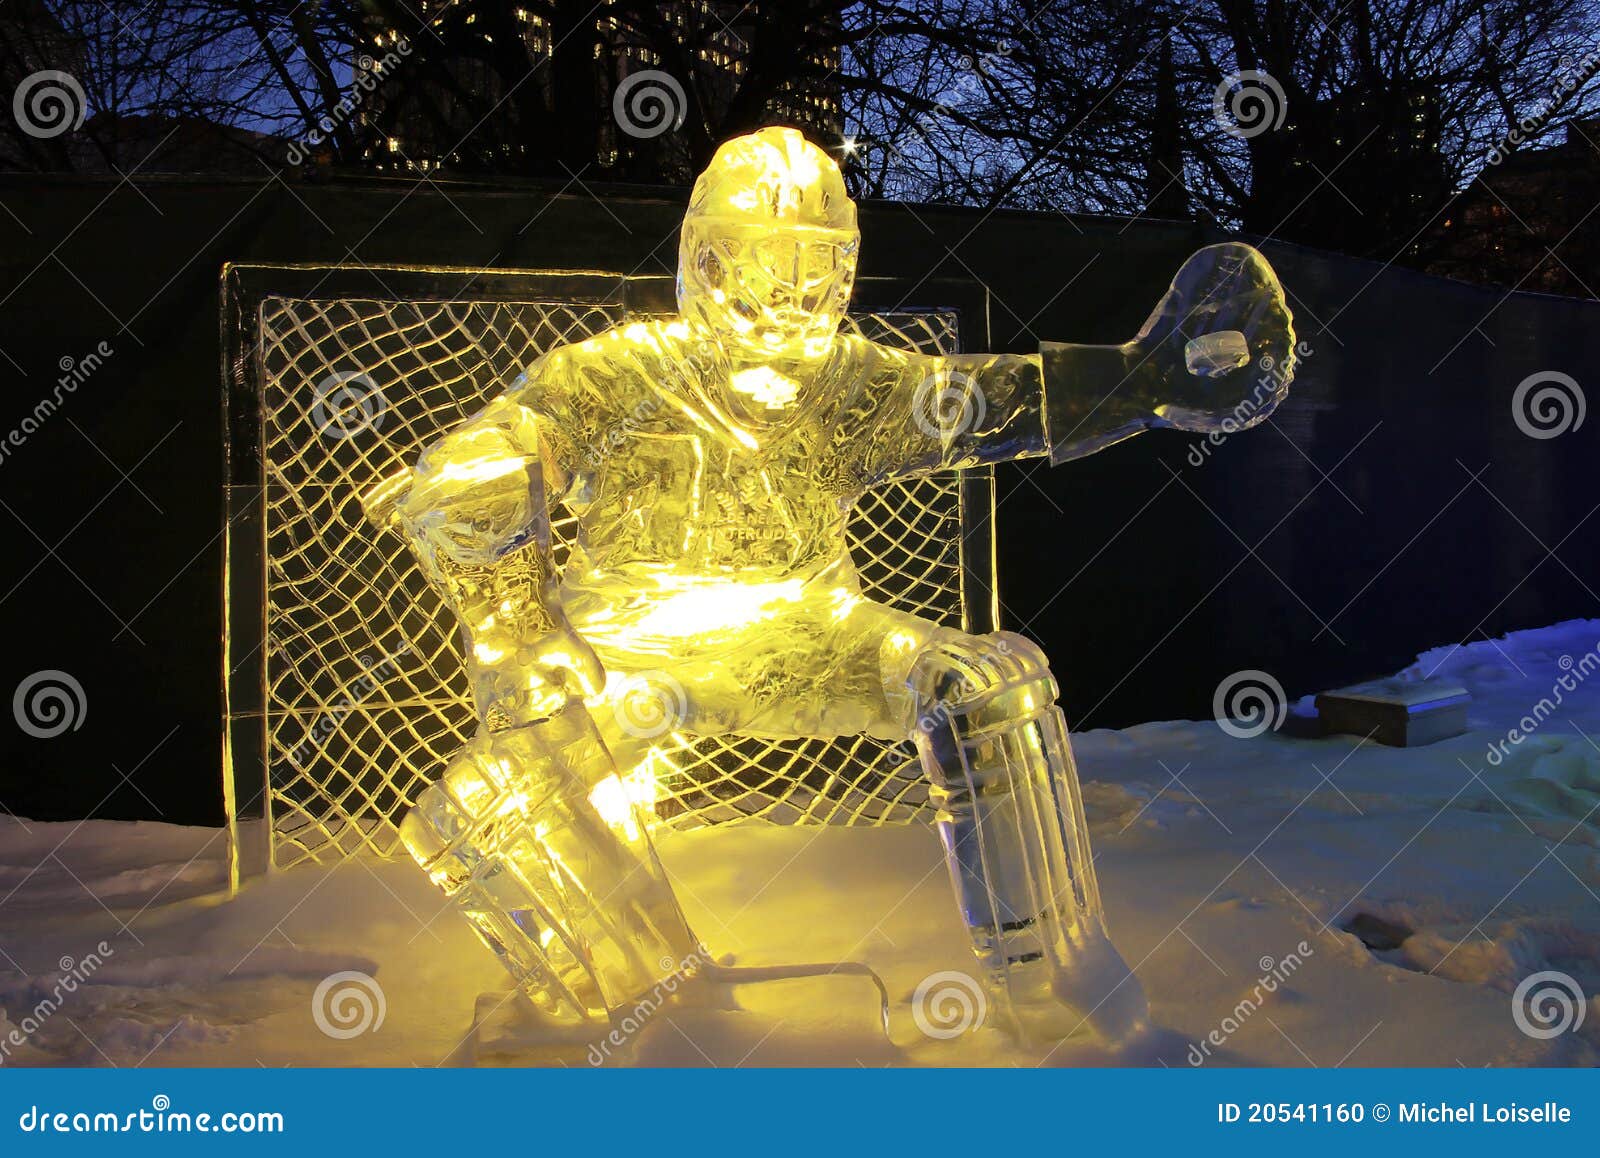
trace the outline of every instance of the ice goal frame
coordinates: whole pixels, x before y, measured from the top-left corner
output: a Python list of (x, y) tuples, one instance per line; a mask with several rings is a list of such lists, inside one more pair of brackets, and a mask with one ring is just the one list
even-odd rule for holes
[[(400, 536), (364, 524), (358, 495), (512, 382), (518, 369), (555, 343), (578, 339), (626, 319), (674, 312), (673, 279), (592, 271), (517, 271), (436, 267), (231, 264), (222, 273), (225, 487), (222, 777), (230, 840), (230, 880), (306, 862), (330, 863), (359, 852), (389, 857), (398, 851), (397, 819), (476, 726), (453, 618), (423, 578)], [(726, 822), (887, 824), (925, 816), (926, 788), (910, 746), (863, 738), (782, 741), (704, 737), (669, 755), (673, 768), (661, 777), (661, 822), (680, 827)], [(993, 473), (981, 467), (874, 490), (851, 519), (851, 547), (866, 588), (881, 599), (976, 634), (998, 628)], [(989, 347), (987, 290), (975, 282), (865, 278), (856, 283), (851, 324), (878, 340), (946, 354)], [(363, 401), (354, 418), (329, 414), (329, 384)], [(552, 512), (559, 563), (572, 518)]]

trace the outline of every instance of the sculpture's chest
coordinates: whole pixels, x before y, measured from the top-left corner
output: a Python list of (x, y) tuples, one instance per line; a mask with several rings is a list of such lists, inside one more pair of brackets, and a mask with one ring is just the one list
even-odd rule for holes
[(828, 478), (812, 440), (799, 435), (770, 448), (749, 449), (687, 422), (643, 422), (593, 467), (592, 501), (582, 515), (593, 548), (602, 536), (611, 550), (632, 558), (644, 557), (693, 563), (714, 568), (785, 568), (811, 558), (842, 538), (845, 517), (838, 488)]

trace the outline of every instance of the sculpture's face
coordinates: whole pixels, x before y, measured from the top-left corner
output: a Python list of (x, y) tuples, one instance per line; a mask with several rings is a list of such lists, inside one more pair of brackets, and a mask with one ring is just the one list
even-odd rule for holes
[(697, 182), (683, 223), (677, 284), (680, 312), (686, 320), (704, 330), (729, 356), (746, 383), (742, 408), (781, 412), (793, 399), (793, 391), (771, 386), (774, 365), (817, 359), (828, 350), (849, 303), (859, 243), (855, 212), (835, 161), (793, 129), (767, 128), (723, 144)]

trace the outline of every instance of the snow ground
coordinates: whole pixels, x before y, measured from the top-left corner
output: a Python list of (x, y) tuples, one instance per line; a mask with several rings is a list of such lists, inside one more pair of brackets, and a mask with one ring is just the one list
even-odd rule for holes
[[(1159, 1032), (1116, 1048), (1076, 1039), (1050, 1050), (1015, 1047), (990, 1021), (949, 1041), (926, 1037), (911, 1015), (913, 990), (932, 972), (971, 969), (933, 834), (925, 829), (721, 829), (664, 837), (660, 849), (699, 934), (725, 962), (760, 965), (852, 958), (883, 974), (895, 1003), (889, 1040), (878, 1030), (872, 989), (860, 978), (842, 976), (744, 987), (665, 1005), (610, 1054), (610, 1064), (1247, 1065), (1595, 1065), (1600, 1045), (1600, 671), (1585, 679), (1600, 644), (1600, 620), (1584, 620), (1426, 653), (1399, 678), (1446, 675), (1472, 692), (1470, 733), (1423, 749), (1391, 750), (1350, 737), (1295, 738), (1296, 723), (1254, 739), (1233, 739), (1212, 721), (1157, 723), (1075, 736), (1113, 934), (1147, 990)], [(0, 1064), (232, 1065), (587, 1064), (588, 1049), (542, 1047), (504, 996), (502, 971), (411, 864), (360, 860), (253, 880), (234, 901), (222, 899), (226, 844), (218, 830), (99, 821), (47, 824), (0, 816)], [(1582, 1027), (1542, 1039), (1519, 1030), (1511, 995), (1523, 978), (1550, 969), (1566, 974), (1588, 997)], [(375, 975), (383, 997), (383, 1021), (349, 1037), (328, 1036), (313, 1017), (314, 990), (343, 970)], [(1564, 677), (1577, 690), (1495, 765), (1487, 752)], [(62, 983), (104, 957), (86, 982)]]

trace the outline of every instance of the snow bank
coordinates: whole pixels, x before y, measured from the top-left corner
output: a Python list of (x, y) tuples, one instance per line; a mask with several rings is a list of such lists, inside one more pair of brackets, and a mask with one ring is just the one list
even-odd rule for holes
[[(1158, 1033), (1118, 1050), (1076, 1038), (1052, 1049), (1016, 1047), (985, 1013), (949, 1040), (924, 1033), (911, 1013), (915, 991), (933, 973), (971, 971), (971, 961), (952, 911), (938, 843), (927, 829), (728, 828), (663, 837), (660, 853), (702, 938), (724, 963), (759, 965), (853, 958), (873, 965), (896, 1001), (888, 1039), (877, 1029), (875, 996), (861, 978), (835, 977), (689, 993), (641, 1016), (619, 1046), (549, 1035), (504, 991), (501, 969), (410, 864), (359, 860), (252, 880), (235, 901), (221, 900), (226, 854), (220, 832), (153, 824), (0, 822), (0, 1064), (219, 1064), (1074, 1065), (1595, 1064), (1600, 1053), (1600, 802), (1600, 620), (1584, 620), (1426, 652), (1398, 678), (1450, 677), (1473, 693), (1469, 733), (1423, 749), (1389, 750), (1350, 737), (1233, 739), (1210, 721), (1155, 723), (1074, 737), (1112, 931), (1148, 991)], [(1551, 1036), (1527, 1033), (1528, 983), (1552, 973), (1570, 980), (1583, 1025)], [(104, 958), (67, 992), (61, 982)]]

